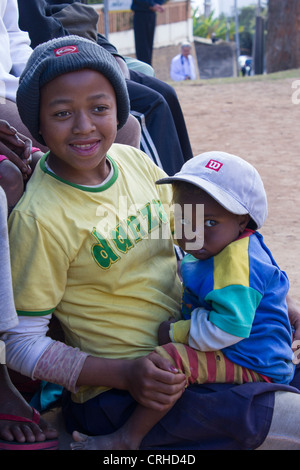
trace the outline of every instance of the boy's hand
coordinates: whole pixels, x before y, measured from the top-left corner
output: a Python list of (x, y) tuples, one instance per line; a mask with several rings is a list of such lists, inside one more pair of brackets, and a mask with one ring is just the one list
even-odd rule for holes
[(153, 352), (147, 356), (131, 361), (127, 363), (130, 368), (126, 373), (129, 379), (127, 389), (137, 402), (146, 407), (161, 412), (169, 409), (181, 396), (185, 388), (186, 380), (185, 375), (180, 373), (165, 359), (160, 356), (157, 353)]

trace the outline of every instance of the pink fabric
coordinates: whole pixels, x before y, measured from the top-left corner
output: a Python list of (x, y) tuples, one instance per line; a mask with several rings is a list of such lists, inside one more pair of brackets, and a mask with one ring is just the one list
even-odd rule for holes
[(6, 156), (2, 155), (0, 155), (0, 163), (4, 160), (8, 160), (8, 158)]
[(77, 380), (88, 354), (82, 352), (77, 348), (70, 347), (61, 342), (56, 341), (51, 344), (41, 356), (36, 365), (33, 373), (34, 379), (45, 380), (62, 386), (68, 390), (74, 393), (79, 390), (76, 386)]

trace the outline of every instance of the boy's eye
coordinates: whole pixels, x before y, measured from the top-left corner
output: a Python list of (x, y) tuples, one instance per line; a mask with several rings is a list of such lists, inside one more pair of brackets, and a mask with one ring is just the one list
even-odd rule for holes
[(213, 220), (209, 219), (211, 220), (206, 220), (204, 223), (205, 226), (209, 227), (213, 227), (217, 225), (217, 222)]
[(60, 112), (56, 112), (55, 115), (57, 117), (64, 117), (69, 116), (70, 113), (67, 111), (58, 111)]
[(100, 106), (95, 106), (94, 109), (94, 111), (99, 112), (97, 113), (105, 111), (107, 109), (106, 106), (102, 105), (98, 105)]

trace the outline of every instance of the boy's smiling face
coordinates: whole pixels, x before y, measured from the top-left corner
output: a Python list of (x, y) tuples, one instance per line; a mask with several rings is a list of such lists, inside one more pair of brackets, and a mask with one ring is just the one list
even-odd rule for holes
[(103, 74), (94, 70), (84, 69), (59, 76), (42, 87), (41, 92), (40, 115), (40, 131), (50, 151), (48, 162), (52, 170), (60, 177), (74, 183), (80, 184), (95, 185), (100, 183), (108, 176), (109, 166), (106, 159), (107, 152), (115, 140), (118, 126), (116, 97), (113, 87)]

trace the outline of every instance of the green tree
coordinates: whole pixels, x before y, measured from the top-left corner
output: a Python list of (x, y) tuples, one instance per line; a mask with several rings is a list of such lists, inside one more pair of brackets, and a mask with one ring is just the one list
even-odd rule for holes
[[(193, 11), (193, 35), (206, 38), (210, 38), (213, 32), (220, 39), (224, 39), (228, 38), (231, 42), (235, 40), (235, 19), (233, 16), (227, 17), (222, 13), (218, 18), (214, 18), (214, 11), (207, 18), (203, 15), (199, 15), (199, 7)], [(256, 19), (256, 5), (252, 6), (244, 7), (239, 10), (239, 26), (240, 48), (241, 54), (252, 55), (252, 46), (255, 33)], [(267, 7), (264, 7), (260, 13), (266, 20), (267, 16)]]
[[(224, 40), (228, 37), (229, 40), (234, 40), (235, 34), (235, 23), (232, 17), (228, 19), (225, 15), (221, 15), (217, 18), (214, 18), (214, 11), (207, 17), (203, 15), (199, 15), (199, 8), (196, 8), (193, 12), (193, 32), (194, 36), (206, 38), (211, 38), (213, 32), (218, 39), (222, 39)], [(243, 27), (240, 25), (239, 32), (243, 32)]]
[[(255, 36), (256, 22), (257, 8), (254, 4), (253, 6), (248, 6), (240, 9), (239, 16), (239, 24), (243, 27), (243, 31), (240, 35), (240, 46), (241, 54), (252, 55), (252, 48)], [(263, 7), (260, 12), (260, 16), (262, 16), (266, 22), (268, 10), (267, 7)]]

